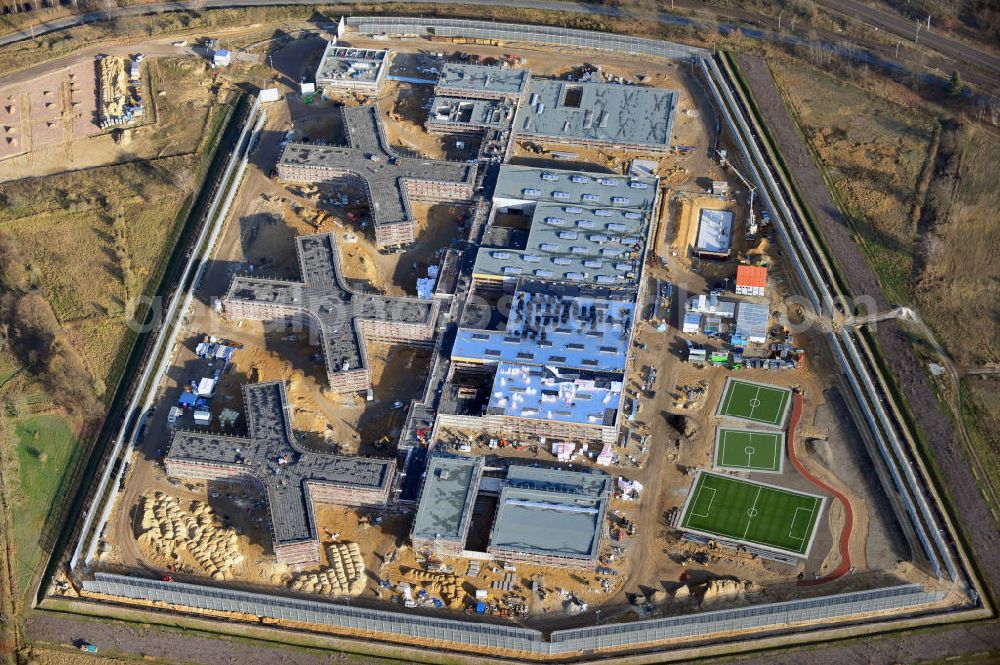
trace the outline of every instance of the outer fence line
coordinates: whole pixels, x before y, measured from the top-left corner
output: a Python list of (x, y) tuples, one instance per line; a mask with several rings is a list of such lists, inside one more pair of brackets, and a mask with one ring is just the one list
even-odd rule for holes
[(310, 600), (101, 573), (97, 573), (95, 579), (82, 582), (85, 591), (150, 602), (164, 602), (184, 609), (239, 612), (260, 617), (384, 633), (400, 637), (446, 641), (459, 645), (492, 647), (514, 652), (553, 656), (592, 650), (633, 647), (663, 641), (771, 628), (778, 628), (928, 606), (942, 601), (946, 593), (925, 591), (921, 585), (912, 584), (798, 600), (705, 612), (626, 623), (554, 631), (547, 640), (541, 631), (513, 626), (445, 619)]

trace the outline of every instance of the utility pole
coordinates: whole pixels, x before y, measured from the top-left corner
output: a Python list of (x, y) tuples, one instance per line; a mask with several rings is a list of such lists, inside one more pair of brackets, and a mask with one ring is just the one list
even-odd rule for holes
[(777, 20), (778, 24), (778, 31), (780, 34), (781, 28), (781, 21), (784, 10), (785, 11), (783, 7), (779, 12), (779, 15)]
[(899, 56), (898, 56), (900, 44), (901, 44), (901, 40), (897, 40), (896, 48), (895, 53), (895, 59), (898, 60)]
[(930, 30), (930, 27), (931, 17), (929, 13), (927, 17), (927, 22), (926, 29), (929, 33)]
[(919, 32), (921, 27), (921, 21), (917, 19), (916, 24), (916, 33), (914, 39), (914, 43), (918, 43), (919, 36)]

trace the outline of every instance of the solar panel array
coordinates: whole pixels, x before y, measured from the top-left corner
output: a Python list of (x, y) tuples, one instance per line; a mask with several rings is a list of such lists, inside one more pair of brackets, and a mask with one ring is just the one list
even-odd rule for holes
[(690, 614), (667, 618), (556, 631), (546, 641), (541, 631), (504, 625), (467, 622), (286, 597), (102, 573), (96, 573), (96, 579), (83, 581), (84, 589), (89, 592), (200, 609), (243, 613), (256, 616), (383, 633), (392, 635), (546, 655), (569, 654), (589, 650), (628, 647), (669, 640), (774, 627), (786, 631), (792, 626), (883, 612), (903, 611), (942, 601), (944, 592), (929, 592), (914, 584), (800, 600)]
[(638, 55), (671, 59), (684, 59), (709, 56), (707, 50), (664, 41), (550, 26), (531, 25), (459, 19), (423, 19), (411, 17), (359, 17), (347, 17), (347, 25), (352, 29), (363, 34), (409, 34), (488, 39), (509, 42), (536, 43), (599, 50), (614, 51)]

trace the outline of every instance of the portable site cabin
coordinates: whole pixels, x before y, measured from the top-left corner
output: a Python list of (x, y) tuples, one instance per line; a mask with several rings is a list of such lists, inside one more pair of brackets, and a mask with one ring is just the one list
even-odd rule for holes
[(217, 67), (228, 67), (231, 63), (231, 51), (224, 49), (214, 51), (213, 56), (213, 65)]
[(216, 386), (216, 379), (205, 377), (200, 380), (197, 389), (197, 395), (203, 397), (213, 397)]
[(169, 424), (173, 424), (177, 422), (181, 415), (182, 415), (183, 411), (179, 406), (172, 406), (169, 411), (167, 420)]
[(210, 425), (212, 417), (211, 416), (211, 412), (207, 410), (196, 410), (193, 415), (195, 424), (197, 425), (206, 426)]

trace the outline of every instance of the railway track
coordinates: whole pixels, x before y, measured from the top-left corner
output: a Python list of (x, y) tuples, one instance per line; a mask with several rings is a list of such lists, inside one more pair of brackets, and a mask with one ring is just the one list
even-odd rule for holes
[[(852, 329), (826, 332), (828, 339), (892, 483), (893, 494), (900, 498), (917, 546), (935, 576), (972, 584), (969, 575), (960, 571), (956, 559), (954, 538), (947, 528), (947, 517), (936, 503), (928, 500), (935, 492), (921, 464), (915, 444), (909, 436), (903, 419), (864, 339)], [(792, 261), (801, 284), (817, 314), (832, 314), (838, 306), (850, 311), (848, 294), (823, 252), (821, 243), (810, 228), (761, 126), (733, 73), (724, 60), (700, 59), (699, 64), (709, 90), (719, 108), (744, 162), (749, 168), (762, 194), (761, 200), (774, 218), (783, 245)]]

